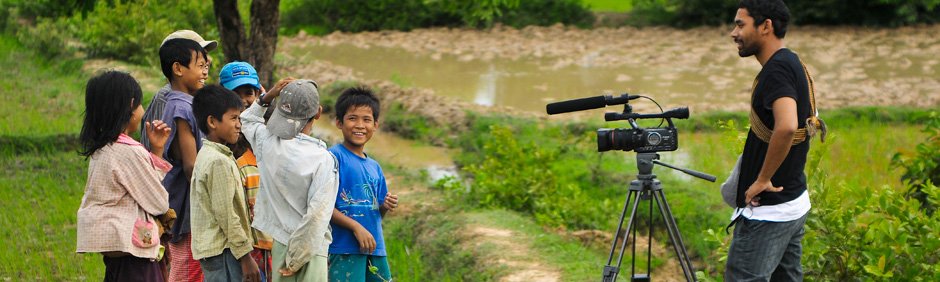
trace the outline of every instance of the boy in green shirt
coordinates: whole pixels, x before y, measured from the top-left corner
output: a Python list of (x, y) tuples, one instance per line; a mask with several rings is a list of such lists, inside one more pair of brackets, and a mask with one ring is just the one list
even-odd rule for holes
[(231, 151), (226, 145), (237, 143), (241, 127), (239, 116), (242, 108), (241, 100), (234, 92), (217, 85), (210, 85), (199, 90), (193, 101), (193, 111), (200, 129), (205, 135), (203, 146), (197, 154), (193, 172), (191, 196), (191, 211), (192, 253), (194, 259), (199, 260), (206, 281), (243, 281), (259, 281), (260, 275), (258, 266), (248, 254), (253, 249), (249, 221), (249, 217), (242, 188), (242, 178)]

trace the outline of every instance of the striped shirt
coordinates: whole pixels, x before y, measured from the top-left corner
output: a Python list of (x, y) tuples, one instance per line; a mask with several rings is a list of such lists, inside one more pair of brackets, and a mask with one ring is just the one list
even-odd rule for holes
[[(254, 215), (254, 207), (256, 203), (256, 199), (260, 186), (260, 175), (255, 155), (250, 148), (241, 156), (237, 160), (237, 164), (244, 178), (243, 186), (245, 190), (246, 199), (251, 221), (253, 221)], [(254, 238), (254, 247), (258, 249), (271, 250), (273, 245), (273, 239), (268, 235), (254, 228), (251, 228)]]

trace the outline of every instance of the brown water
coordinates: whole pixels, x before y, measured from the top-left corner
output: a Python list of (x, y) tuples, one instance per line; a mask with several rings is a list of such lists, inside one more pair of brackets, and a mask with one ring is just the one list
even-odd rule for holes
[[(550, 28), (498, 29), (487, 31), (455, 30), (421, 30), (408, 33), (398, 32), (335, 34), (324, 37), (299, 37), (287, 39), (283, 46), (297, 63), (321, 60), (352, 69), (355, 77), (391, 81), (400, 85), (432, 89), (436, 94), (482, 105), (503, 105), (526, 111), (544, 113), (546, 103), (575, 98), (628, 92), (652, 97), (665, 107), (688, 106), (695, 112), (718, 110), (742, 111), (746, 109), (751, 83), (761, 66), (752, 58), (740, 58), (724, 28), (702, 28), (690, 30), (656, 29), (610, 29), (582, 30), (551, 27)], [(940, 32), (938, 26), (883, 30), (832, 28), (802, 28), (791, 32), (787, 39), (790, 48), (800, 53), (816, 79), (820, 108), (867, 105), (935, 107), (940, 103), (940, 59), (940, 38), (934, 35)], [(652, 106), (637, 103), (640, 110), (651, 110)]]
[[(689, 106), (693, 114), (714, 110), (743, 111), (747, 108), (751, 84), (761, 66), (752, 58), (740, 58), (724, 27), (681, 30), (660, 28), (638, 29), (631, 28), (580, 30), (557, 27), (529, 27), (521, 30), (499, 28), (486, 31), (438, 29), (418, 30), (411, 32), (338, 33), (323, 37), (298, 36), (281, 40), (279, 64), (317, 80), (386, 80), (402, 86), (429, 89), (433, 94), (483, 106), (500, 105), (543, 116), (546, 103), (576, 98), (628, 92), (652, 97), (665, 107)], [(822, 109), (869, 105), (936, 107), (940, 104), (940, 56), (940, 25), (897, 29), (830, 28), (794, 28), (787, 37), (788, 46), (801, 55), (816, 80), (818, 106)], [(378, 133), (368, 147), (378, 159), (399, 165), (426, 168), (433, 176), (447, 175), (454, 167), (446, 150), (401, 139), (391, 134)], [(337, 140), (342, 139), (332, 123), (319, 122), (317, 129)], [(653, 112), (654, 105), (639, 99), (632, 103), (636, 112)], [(602, 112), (621, 110), (612, 107), (583, 113), (579, 116), (599, 120)], [(688, 157), (680, 154), (674, 161), (681, 166)], [(563, 119), (574, 115), (558, 115)]]

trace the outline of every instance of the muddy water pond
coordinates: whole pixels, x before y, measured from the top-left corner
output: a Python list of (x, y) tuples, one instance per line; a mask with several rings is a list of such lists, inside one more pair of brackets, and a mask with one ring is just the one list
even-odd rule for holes
[[(345, 34), (339, 33), (323, 37), (301, 36), (285, 39), (282, 46), (299, 63), (319, 60), (350, 68), (357, 78), (388, 80), (404, 86), (432, 89), (436, 94), (482, 105), (509, 106), (523, 111), (544, 112), (546, 103), (575, 98), (628, 92), (653, 97), (666, 107), (688, 106), (695, 112), (718, 110), (742, 111), (746, 109), (751, 83), (761, 66), (752, 58), (739, 58), (725, 28), (701, 28), (689, 30), (631, 28), (582, 30), (555, 26), (526, 28), (521, 30), (502, 28), (485, 31), (438, 29), (412, 31)], [(788, 47), (801, 54), (817, 81), (820, 109), (866, 105), (933, 107), (940, 105), (940, 38), (932, 34), (940, 33), (940, 27), (888, 29), (834, 28), (796, 28), (787, 36)]]

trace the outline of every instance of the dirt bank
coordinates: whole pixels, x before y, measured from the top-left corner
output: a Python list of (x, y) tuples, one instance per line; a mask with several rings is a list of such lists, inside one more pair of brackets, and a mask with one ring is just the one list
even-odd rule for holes
[[(355, 33), (335, 33), (320, 37), (302, 34), (282, 39), (282, 47), (288, 49), (314, 45), (336, 46), (349, 45), (361, 48), (400, 48), (412, 53), (438, 60), (443, 56), (455, 56), (459, 61), (526, 60), (539, 65), (541, 69), (550, 70), (572, 66), (599, 67), (641, 66), (656, 69), (673, 70), (673, 75), (659, 75), (656, 79), (668, 84), (681, 79), (680, 73), (701, 73), (707, 76), (706, 86), (720, 89), (734, 82), (752, 79), (761, 67), (752, 59), (740, 59), (728, 35), (730, 27), (705, 27), (686, 30), (667, 28), (601, 28), (586, 30), (557, 25), (550, 27), (528, 27), (521, 29), (498, 27), (487, 30), (475, 30), (440, 28), (415, 30), (410, 32), (390, 31)], [(940, 58), (935, 57), (940, 51), (940, 25), (892, 29), (797, 27), (791, 29), (785, 39), (789, 47), (801, 54), (815, 77), (820, 108), (879, 105), (892, 106), (937, 107), (940, 103)], [(731, 106), (717, 104), (695, 105), (702, 110), (745, 110), (747, 103)], [(736, 99), (747, 100), (748, 89), (734, 89)], [(625, 74), (617, 76), (617, 82), (628, 82), (638, 78)]]

